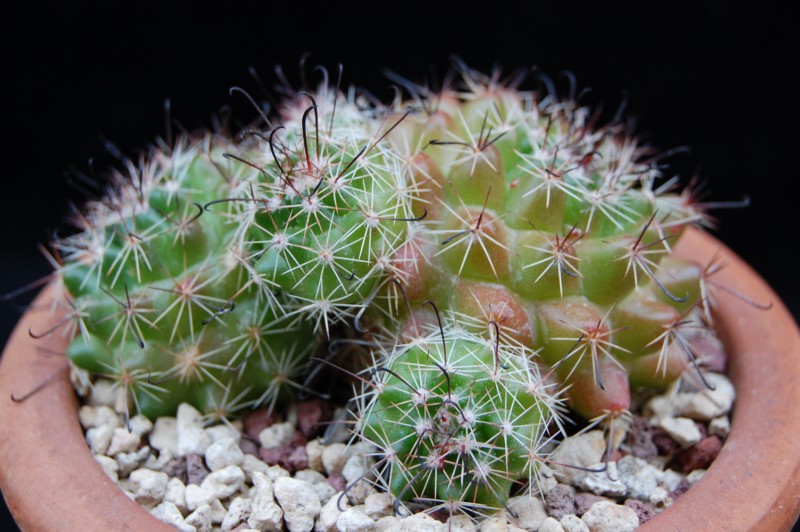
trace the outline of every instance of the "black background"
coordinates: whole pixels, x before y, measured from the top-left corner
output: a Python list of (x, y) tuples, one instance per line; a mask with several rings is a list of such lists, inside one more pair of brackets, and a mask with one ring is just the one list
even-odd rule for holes
[[(298, 81), (298, 60), (309, 51), (308, 65), (344, 66), (344, 83), (360, 85), (385, 98), (390, 95), (384, 67), (419, 81), (434, 67), (442, 75), (455, 53), (476, 69), (487, 70), (496, 63), (506, 70), (536, 66), (552, 76), (564, 93), (569, 85), (559, 73), (568, 68), (577, 76), (579, 86), (594, 89), (587, 102), (604, 103), (610, 115), (627, 92), (630, 113), (638, 119), (638, 130), (656, 146), (666, 149), (687, 144), (693, 151), (671, 159), (674, 171), (687, 179), (696, 172), (707, 182), (711, 200), (735, 200), (749, 194), (753, 206), (743, 210), (718, 212), (719, 236), (765, 277), (795, 313), (800, 312), (800, 282), (794, 256), (797, 243), (798, 86), (789, 79), (798, 67), (797, 34), (790, 17), (765, 2), (736, 9), (731, 2), (660, 3), (658, 12), (603, 1), (592, 7), (495, 1), (474, 7), (454, 2), (432, 6), (385, 2), (352, 2), (315, 7), (310, 4), (263, 1), (261, 9), (229, 2), (208, 7), (177, 3), (157, 7), (134, 3), (126, 7), (17, 5), (2, 14), (0, 156), (0, 293), (5, 293), (47, 274), (49, 268), (35, 246), (63, 223), (69, 201), (81, 202), (82, 194), (70, 186), (63, 174), (73, 166), (88, 173), (90, 157), (99, 171), (113, 163), (99, 139), (102, 134), (131, 155), (164, 131), (163, 99), (171, 98), (173, 118), (189, 128), (210, 123), (210, 117), (228, 104), (241, 124), (255, 118), (254, 110), (241, 98), (230, 98), (228, 88), (242, 85), (260, 100), (265, 96), (247, 70), (252, 65), (268, 87), (276, 83), (273, 66), (280, 63), (292, 81)], [(7, 338), (26, 300), (22, 298), (0, 306), (0, 339)]]

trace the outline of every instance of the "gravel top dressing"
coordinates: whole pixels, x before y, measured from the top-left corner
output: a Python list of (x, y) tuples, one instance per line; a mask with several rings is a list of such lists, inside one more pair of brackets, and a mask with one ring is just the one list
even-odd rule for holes
[(607, 455), (609, 435), (600, 430), (584, 430), (565, 439), (540, 469), (542, 494), (512, 496), (507, 509), (489, 517), (475, 518), (463, 514), (450, 516), (444, 511), (411, 515), (375, 480), (376, 449), (367, 443), (350, 441), (346, 430), (331, 430), (341, 411), (318, 399), (298, 402), (280, 417), (261, 409), (233, 422), (209, 420), (188, 404), (181, 404), (175, 417), (162, 417), (153, 422), (137, 414), (126, 425), (124, 404), (110, 381), (98, 380), (89, 387), (79, 415), (88, 443), (98, 463), (123, 492), (164, 522), (186, 531), (246, 530), (333, 531), (438, 530), (631, 531), (668, 507), (697, 481), (718, 453), (730, 427), (729, 414), (736, 394), (727, 378), (718, 373), (704, 373), (711, 388), (677, 389), (641, 400), (637, 412), (615, 426), (611, 455)]

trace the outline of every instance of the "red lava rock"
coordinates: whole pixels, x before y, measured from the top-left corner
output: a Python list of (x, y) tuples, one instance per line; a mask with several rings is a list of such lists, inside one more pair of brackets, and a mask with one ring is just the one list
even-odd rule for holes
[(199, 486), (209, 473), (209, 472), (204, 463), (204, 459), (201, 455), (195, 454), (190, 454), (186, 456), (186, 470), (187, 484), (194, 484)]
[(346, 488), (347, 484), (346, 480), (341, 473), (333, 473), (328, 476), (328, 482), (337, 492), (342, 491)]
[(246, 437), (243, 437), (239, 444), (240, 448), (245, 454), (249, 454), (257, 457), (259, 456), (258, 451), (258, 446), (255, 442), (251, 440)]
[(691, 486), (687, 479), (683, 478), (679, 483), (675, 490), (668, 495), (674, 500), (675, 500), (684, 494), (689, 490)]
[(302, 401), (297, 404), (298, 422), (299, 431), (307, 438), (312, 438), (318, 435), (321, 431), (323, 427), (323, 423), (331, 419), (332, 412), (330, 404), (319, 399), (310, 399), (312, 400)]
[(185, 485), (187, 482), (187, 467), (185, 458), (172, 458), (162, 467), (161, 471), (166, 474), (170, 478), (179, 478)]
[(635, 511), (639, 519), (639, 524), (640, 526), (656, 516), (656, 512), (652, 505), (640, 500), (634, 499), (627, 499), (623, 504)]
[(435, 511), (428, 514), (431, 517), (442, 523), (446, 523), (450, 516), (451, 516), (451, 512), (449, 512), (445, 509), (440, 509)]
[(718, 436), (711, 436), (703, 439), (694, 445), (677, 454), (676, 459), (681, 465), (684, 472), (690, 472), (697, 469), (706, 468), (716, 457), (722, 447), (722, 442)]
[(259, 436), (262, 430), (272, 425), (275, 421), (274, 416), (266, 409), (259, 409), (249, 414), (244, 420), (244, 433), (253, 441), (259, 442)]
[(300, 430), (296, 430), (295, 434), (292, 440), (288, 445), (293, 448), (299, 446), (304, 446), (307, 444), (308, 440)]
[(560, 520), (564, 515), (576, 513), (575, 496), (575, 489), (571, 486), (563, 484), (558, 484), (545, 495), (545, 503), (548, 515), (558, 520)]
[(308, 468), (308, 459), (305, 451), (305, 447), (307, 440), (303, 434), (296, 430), (293, 440), (290, 443), (276, 448), (270, 449), (258, 448), (258, 454), (262, 460), (269, 465), (278, 465), (291, 473), (295, 471)]
[(575, 514), (580, 517), (589, 510), (594, 503), (602, 501), (612, 501), (608, 498), (590, 493), (576, 493), (574, 500), (576, 509)]
[(704, 368), (717, 373), (726, 373), (727, 365), (727, 354), (721, 342), (716, 337), (705, 334), (699, 334), (689, 337), (689, 343), (696, 357), (702, 359)]
[(286, 446), (269, 449), (261, 448), (258, 449), (259, 456), (267, 465), (279, 465), (284, 468), (285, 458), (289, 458), (286, 452)]
[(625, 446), (630, 454), (634, 456), (648, 461), (658, 456), (658, 448), (653, 441), (653, 428), (647, 418), (635, 417), (626, 436)]
[(287, 458), (287, 462), (291, 467), (290, 471), (298, 471), (308, 469), (308, 457), (304, 446), (294, 447), (294, 449)]
[(652, 441), (660, 453), (668, 456), (672, 456), (681, 450), (681, 446), (664, 431), (660, 429), (655, 429), (652, 434)]
[(626, 456), (626, 453), (618, 449), (614, 449), (606, 459), (605, 454), (604, 452), (604, 456), (603, 460), (605, 461), (612, 462), (616, 462), (618, 461), (625, 456)]

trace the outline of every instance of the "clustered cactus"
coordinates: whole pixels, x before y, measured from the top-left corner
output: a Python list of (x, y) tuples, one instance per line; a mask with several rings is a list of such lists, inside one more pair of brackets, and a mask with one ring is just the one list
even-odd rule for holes
[(369, 96), (324, 85), (314, 93), (302, 91), (235, 141), (219, 132), (188, 136), (170, 146), (162, 142), (114, 177), (108, 194), (75, 217), (79, 232), (55, 241), (53, 248), (75, 337), (67, 352), (77, 367), (114, 378), (139, 411), (149, 416), (164, 415), (186, 400), (210, 415), (228, 416), (247, 406), (273, 405), (300, 384), (309, 356), (336, 333), (335, 323), (354, 323), (371, 347), (373, 363), (361, 371), (355, 435), (376, 444), (383, 456), (380, 477), (397, 499), (479, 514), (504, 506), (513, 486), (523, 483), (533, 490), (543, 447), (558, 431), (563, 401), (585, 418), (618, 417), (630, 407), (630, 386), (665, 387), (696, 362), (694, 308), (708, 302), (705, 269), (669, 255), (686, 226), (704, 221), (703, 212), (688, 193), (672, 193), (676, 179), (663, 179), (659, 159), (617, 120), (599, 127), (597, 114), (551, 92), (523, 91), (462, 66), (462, 86), (437, 92), (398, 78), (412, 98), (382, 105)]

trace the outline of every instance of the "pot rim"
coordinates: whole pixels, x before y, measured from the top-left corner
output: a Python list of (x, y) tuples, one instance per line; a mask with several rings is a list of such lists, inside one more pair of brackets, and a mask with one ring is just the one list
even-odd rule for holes
[[(729, 375), (737, 390), (730, 433), (718, 456), (702, 479), (674, 504), (638, 530), (790, 530), (800, 514), (800, 407), (800, 340), (800, 331), (785, 305), (765, 281), (728, 248), (706, 233), (690, 228), (676, 246), (676, 255), (707, 264), (715, 255), (728, 265), (713, 277), (716, 284), (725, 288), (717, 291), (716, 326), (730, 357)], [(52, 295), (55, 289), (52, 285), (41, 292), (13, 331), (0, 360), (0, 426), (16, 428), (0, 432), (0, 487), (14, 517), (23, 529), (140, 530), (175, 530), (154, 518), (116, 487), (97, 464), (88, 449), (77, 416), (78, 404), (62, 357), (47, 355), (47, 350), (63, 351), (67, 337), (56, 332), (34, 342), (28, 331), (37, 318), (53, 319)], [(10, 397), (32, 389), (53, 374), (55, 380), (24, 402), (13, 402)], [(772, 308), (765, 312), (736, 298), (729, 290), (743, 294), (757, 302), (772, 302)]]

